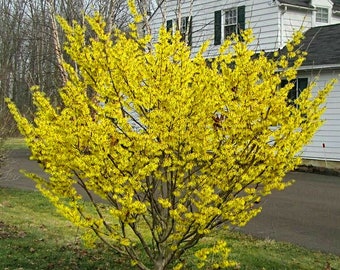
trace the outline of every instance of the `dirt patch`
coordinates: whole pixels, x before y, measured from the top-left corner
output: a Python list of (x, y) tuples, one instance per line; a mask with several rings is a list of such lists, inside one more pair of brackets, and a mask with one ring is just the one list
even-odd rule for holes
[(0, 239), (17, 238), (22, 238), (26, 236), (26, 233), (23, 231), (18, 229), (18, 227), (13, 225), (9, 225), (0, 220)]

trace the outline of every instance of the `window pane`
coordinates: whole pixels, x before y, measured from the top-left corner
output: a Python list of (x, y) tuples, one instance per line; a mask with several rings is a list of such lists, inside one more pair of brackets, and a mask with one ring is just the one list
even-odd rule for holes
[(236, 25), (231, 25), (229, 26), (225, 26), (224, 30), (225, 38), (226, 38), (231, 35), (231, 34), (236, 33)]
[(294, 85), (292, 89), (291, 88), (288, 94), (288, 101), (291, 105), (297, 97), (298, 94), (297, 89), (297, 84), (296, 80), (293, 80), (292, 82)]
[(297, 98), (306, 87), (307, 89), (308, 83), (308, 79), (306, 78), (298, 78), (297, 94)]
[(181, 22), (180, 29), (179, 29), (181, 33), (185, 34), (187, 30), (187, 17), (183, 17), (185, 18), (181, 18)]
[(227, 25), (236, 24), (237, 22), (237, 13), (236, 9), (230, 9), (225, 11), (225, 25)]
[(237, 10), (236, 8), (232, 8), (224, 11), (224, 29), (223, 27), (224, 34), (224, 38), (226, 38), (232, 34), (235, 33), (237, 33)]
[(318, 8), (320, 7), (316, 8), (316, 22), (321, 22), (328, 23), (328, 9), (326, 8)]
[[(287, 96), (288, 104), (290, 105), (294, 105), (294, 101), (298, 98), (301, 93), (308, 85), (308, 78), (297, 78), (297, 79), (290, 82), (294, 84), (292, 88), (293, 89), (290, 89)], [(289, 82), (286, 80), (282, 80), (281, 83), (281, 87), (283, 87)]]

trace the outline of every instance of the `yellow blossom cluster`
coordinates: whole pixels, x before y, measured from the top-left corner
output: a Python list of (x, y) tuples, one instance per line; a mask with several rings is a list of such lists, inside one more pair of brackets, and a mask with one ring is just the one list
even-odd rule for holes
[[(192, 55), (190, 47), (183, 43), (179, 33), (172, 35), (162, 28), (157, 41), (150, 46), (151, 36), (139, 38), (136, 32), (125, 34), (121, 32), (106, 33), (104, 21), (97, 15), (86, 19), (95, 35), (89, 39), (85, 37), (86, 28), (77, 24), (69, 25), (62, 19), (58, 19), (67, 36), (65, 50), (75, 64), (63, 63), (68, 75), (68, 82), (59, 91), (62, 102), (61, 107), (54, 107), (38, 87), (32, 89), (33, 100), (37, 109), (32, 122), (22, 116), (13, 103), (9, 102), (9, 107), (32, 153), (32, 159), (39, 161), (49, 177), (45, 178), (30, 174), (43, 194), (73, 223), (95, 232), (84, 236), (89, 243), (98, 238), (123, 255), (130, 257), (132, 264), (141, 269), (150, 269), (146, 266), (152, 264), (153, 269), (165, 269), (177, 261), (176, 270), (185, 266), (179, 260), (186, 250), (194, 246), (204, 237), (224, 225), (243, 226), (262, 209), (255, 203), (275, 189), (283, 190), (289, 184), (281, 181), (285, 174), (296, 167), (300, 161), (298, 154), (321, 124), (322, 106), (332, 86), (332, 81), (312, 97), (313, 83), (306, 88), (294, 104), (287, 102), (287, 96), (294, 83), (288, 83), (285, 87), (279, 88), (282, 79), (293, 80), (306, 54), (295, 49), (301, 38), (300, 32), (287, 44), (287, 55), (274, 54), (270, 59), (263, 53), (257, 54), (247, 47), (253, 38), (251, 30), (243, 31), (243, 38), (233, 37), (221, 46), (219, 56), (208, 61), (204, 56), (208, 43), (204, 44), (196, 55)], [(219, 242), (211, 248), (205, 248), (196, 252), (201, 268), (218, 253), (220, 261), (214, 261), (214, 267), (219, 269), (230, 265), (227, 255), (229, 251), (224, 242)], [(91, 210), (84, 206), (84, 200), (92, 204)]]

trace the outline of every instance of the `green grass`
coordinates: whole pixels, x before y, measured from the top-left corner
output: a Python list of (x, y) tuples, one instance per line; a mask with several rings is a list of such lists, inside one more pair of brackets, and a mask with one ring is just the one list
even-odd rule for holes
[[(80, 232), (66, 220), (57, 214), (48, 201), (37, 192), (24, 191), (4, 188), (0, 188), (0, 269), (108, 269), (127, 270), (132, 268), (128, 261), (118, 257), (101, 245), (97, 249), (89, 250), (83, 247), (80, 240)], [(223, 238), (227, 240), (232, 250), (230, 257), (240, 263), (236, 269), (253, 270), (258, 269), (265, 270), (296, 269), (321, 270), (325, 269), (326, 264), (330, 263), (332, 269), (340, 269), (340, 257), (334, 255), (311, 251), (294, 245), (268, 240), (259, 240), (239, 233), (222, 231), (212, 238), (206, 240), (200, 245), (210, 245), (215, 238)], [(185, 259), (188, 263), (194, 260), (190, 255), (195, 251), (190, 251)], [(197, 269), (193, 266), (185, 269)]]
[(24, 138), (20, 137), (10, 137), (12, 138), (7, 138), (4, 143), (4, 148), (5, 150), (22, 149), (27, 149), (27, 146), (25, 142)]
[[(88, 250), (83, 247), (80, 240), (80, 232), (72, 224), (56, 213), (54, 208), (39, 192), (30, 192), (4, 188), (0, 188), (0, 269), (98, 269), (117, 269), (118, 265), (124, 264), (119, 258), (112, 258), (112, 254), (105, 250), (105, 248), (94, 250)], [(120, 269), (130, 269), (128, 267)]]

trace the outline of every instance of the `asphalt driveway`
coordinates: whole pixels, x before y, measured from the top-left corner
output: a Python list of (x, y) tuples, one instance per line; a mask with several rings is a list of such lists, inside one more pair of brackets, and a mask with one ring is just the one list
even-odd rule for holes
[[(245, 228), (235, 228), (258, 237), (272, 239), (294, 243), (311, 249), (340, 255), (340, 177), (298, 172), (292, 172), (287, 175), (287, 179), (296, 179), (295, 184), (280, 192), (276, 192), (260, 201), (263, 208), (262, 212), (256, 217), (248, 223)], [(3, 174), (0, 178), (0, 186), (20, 188), (30, 190), (35, 190), (34, 183), (19, 173), (20, 168), (32, 172), (41, 173), (41, 170), (37, 163), (29, 160), (29, 152), (26, 150), (14, 150), (10, 153), (8, 162), (3, 170)]]
[(258, 237), (272, 239), (294, 243), (315, 250), (332, 253), (340, 255), (340, 177), (298, 172), (288, 173), (287, 178), (297, 180), (294, 184), (283, 191), (275, 192), (262, 200), (263, 209), (261, 213), (247, 224), (242, 230)]

